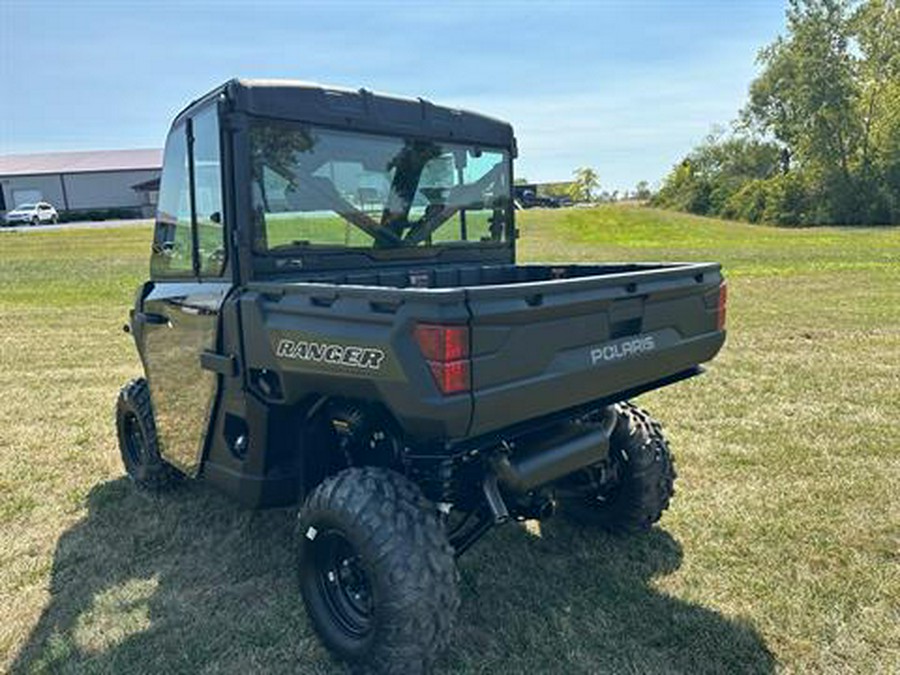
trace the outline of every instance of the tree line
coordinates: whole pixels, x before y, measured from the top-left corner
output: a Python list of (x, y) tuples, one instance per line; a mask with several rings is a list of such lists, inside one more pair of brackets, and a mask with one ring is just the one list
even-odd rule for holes
[(729, 130), (718, 129), (672, 169), (652, 202), (656, 205), (700, 214), (782, 225), (843, 224), (900, 224), (900, 4), (895, 0), (790, 0), (787, 11), (787, 33), (759, 52), (760, 73), (750, 86), (748, 100)]
[[(561, 199), (567, 199), (574, 203), (599, 203), (625, 201), (634, 201), (647, 202), (652, 198), (653, 194), (649, 183), (644, 180), (639, 181), (633, 190), (602, 190), (598, 173), (593, 167), (583, 166), (575, 169), (572, 173), (573, 180), (541, 184), (539, 188), (545, 195)], [(515, 183), (519, 185), (531, 184), (527, 178), (516, 178)]]

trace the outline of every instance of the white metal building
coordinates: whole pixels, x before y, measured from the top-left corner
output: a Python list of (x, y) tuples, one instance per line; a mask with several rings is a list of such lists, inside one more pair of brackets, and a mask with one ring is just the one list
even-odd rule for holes
[(162, 149), (139, 149), (135, 150), (120, 150), (10, 155), (0, 155), (0, 214), (21, 204), (39, 201), (50, 202), (59, 212), (114, 211), (138, 217), (150, 217), (154, 214), (162, 161)]

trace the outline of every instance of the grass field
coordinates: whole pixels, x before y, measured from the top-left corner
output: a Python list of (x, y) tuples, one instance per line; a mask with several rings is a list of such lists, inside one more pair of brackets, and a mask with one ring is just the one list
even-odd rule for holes
[[(900, 673), (900, 229), (770, 229), (628, 207), (598, 209), (527, 212), (520, 216), (522, 258), (533, 260), (720, 260), (730, 278), (729, 343), (707, 375), (640, 399), (665, 422), (678, 460), (680, 480), (674, 505), (649, 537), (616, 538), (554, 520), (537, 531), (510, 525), (495, 531), (461, 561), (463, 606), (454, 645), (441, 663), (440, 673), (723, 673)], [(0, 233), (0, 670), (25, 673), (342, 673), (315, 640), (294, 591), (290, 539), (292, 512), (245, 512), (198, 483), (160, 501), (138, 495), (122, 477), (111, 413), (118, 387), (140, 371), (129, 337), (120, 331), (135, 287), (146, 274), (150, 229)]]

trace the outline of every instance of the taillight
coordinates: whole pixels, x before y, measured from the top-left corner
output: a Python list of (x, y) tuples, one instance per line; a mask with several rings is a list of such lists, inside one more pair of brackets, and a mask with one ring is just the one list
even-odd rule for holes
[(437, 384), (442, 393), (449, 394), (464, 392), (470, 389), (470, 371), (468, 359), (444, 363), (432, 361), (428, 361), (429, 366)]
[(719, 287), (719, 290), (717, 306), (717, 330), (721, 331), (725, 328), (727, 303), (727, 284), (724, 280)]
[(455, 325), (418, 324), (415, 329), (414, 337), (423, 355), (426, 359), (435, 381), (442, 393), (447, 394), (459, 393), (470, 389), (469, 332), (468, 327)]
[(447, 326), (427, 324), (418, 324), (415, 330), (415, 338), (423, 354), (427, 359), (444, 362), (460, 360), (468, 357), (468, 345), (469, 339), (467, 326)]

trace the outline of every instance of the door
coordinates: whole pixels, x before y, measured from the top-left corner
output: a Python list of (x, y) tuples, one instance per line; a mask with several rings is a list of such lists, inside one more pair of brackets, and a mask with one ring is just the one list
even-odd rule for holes
[(195, 476), (199, 471), (218, 383), (216, 374), (201, 368), (200, 357), (205, 350), (216, 351), (219, 311), (231, 285), (224, 275), (226, 261), (222, 220), (220, 145), (216, 108), (214, 104), (173, 128), (166, 145), (151, 263), (152, 286), (135, 318), (141, 325), (136, 334), (151, 394), (157, 432), (163, 457), (187, 475)]
[(41, 200), (43, 196), (40, 190), (34, 189), (13, 189), (13, 206), (17, 207), (22, 204), (33, 203)]

